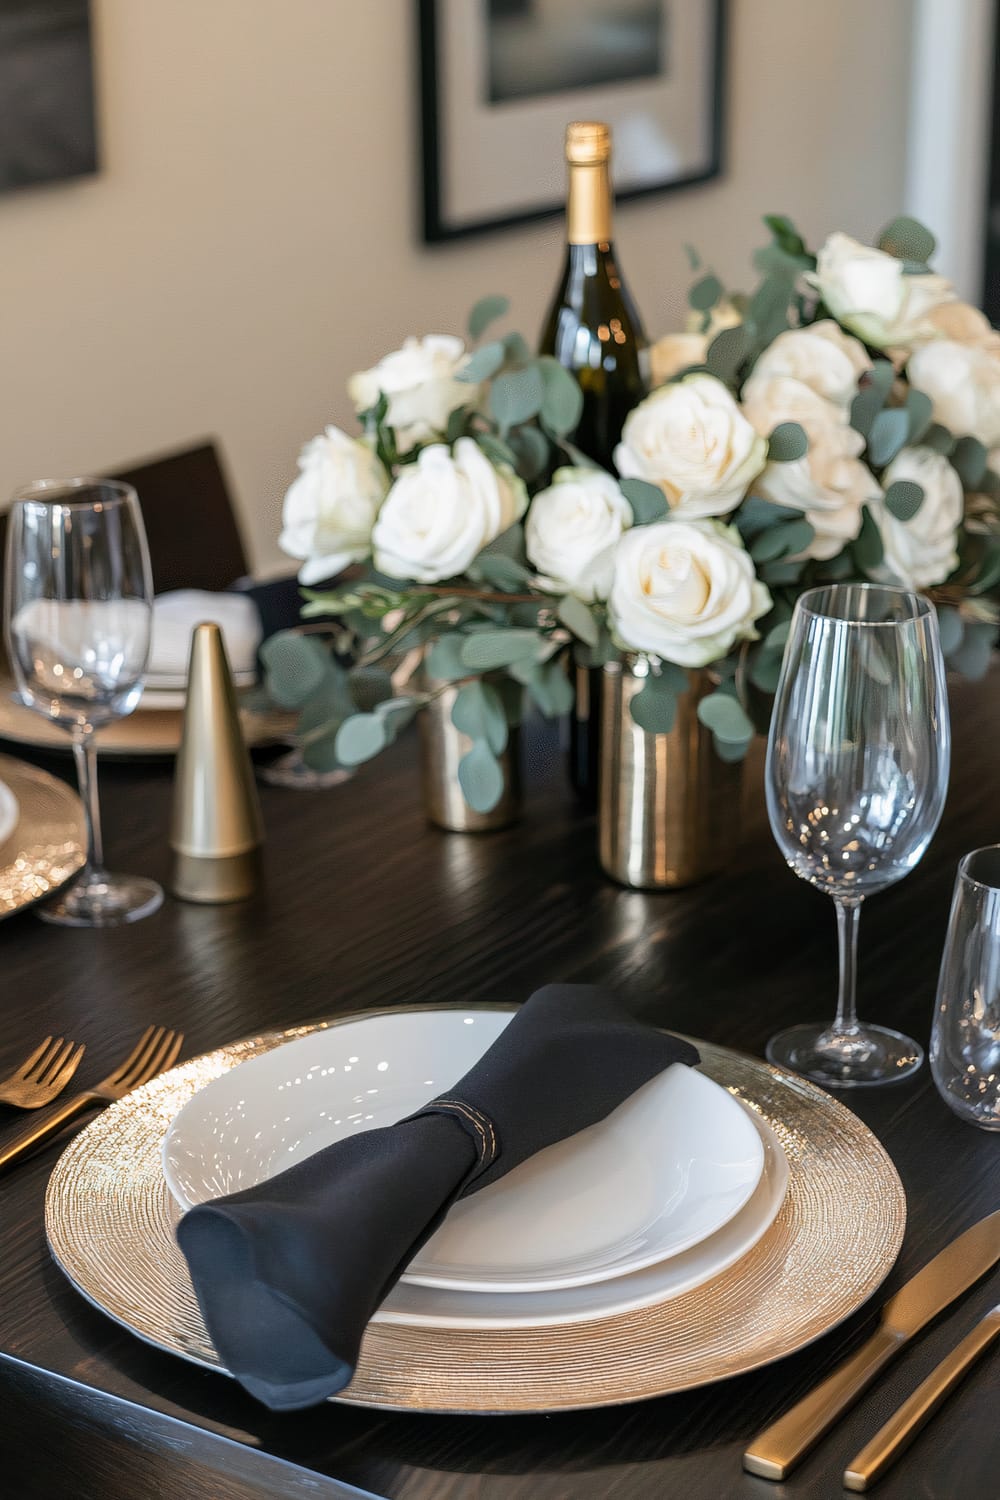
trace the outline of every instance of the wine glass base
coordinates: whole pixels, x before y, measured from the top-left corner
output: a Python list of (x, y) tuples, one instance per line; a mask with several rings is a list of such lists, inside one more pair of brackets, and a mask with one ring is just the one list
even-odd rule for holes
[(353, 778), (352, 770), (338, 768), (330, 771), (319, 771), (307, 766), (299, 751), (295, 749), (270, 764), (257, 767), (257, 776), (263, 782), (270, 785), (301, 790), (324, 790), (341, 784)]
[(142, 877), (102, 873), (89, 876), (85, 873), (61, 895), (37, 908), (37, 915), (48, 924), (80, 927), (114, 927), (139, 920), (159, 910), (164, 898), (163, 890), (156, 882)]
[(915, 1041), (896, 1031), (875, 1025), (859, 1025), (848, 1033), (838, 1033), (819, 1025), (798, 1025), (777, 1033), (767, 1044), (766, 1055), (769, 1061), (829, 1088), (849, 1088), (884, 1084), (904, 1079), (920, 1068), (924, 1055), (923, 1050)]

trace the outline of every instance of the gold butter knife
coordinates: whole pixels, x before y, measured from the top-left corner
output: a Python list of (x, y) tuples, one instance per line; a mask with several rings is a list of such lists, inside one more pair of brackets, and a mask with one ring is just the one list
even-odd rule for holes
[(1000, 1304), (985, 1315), (973, 1329), (940, 1363), (849, 1464), (843, 1476), (844, 1489), (862, 1493), (882, 1477), (973, 1365), (1000, 1336)]
[(918, 1332), (1000, 1261), (1000, 1209), (959, 1235), (915, 1275), (883, 1306), (877, 1331), (818, 1386), (757, 1437), (744, 1454), (744, 1467), (751, 1473), (773, 1480), (783, 1480), (844, 1412), (852, 1406), (880, 1372)]

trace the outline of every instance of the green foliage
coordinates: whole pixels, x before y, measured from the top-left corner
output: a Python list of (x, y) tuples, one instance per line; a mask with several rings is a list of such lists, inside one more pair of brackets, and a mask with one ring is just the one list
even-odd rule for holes
[(661, 662), (658, 672), (651, 666), (640, 691), (631, 698), (629, 707), (632, 719), (643, 730), (652, 734), (668, 734), (675, 724), (678, 697), (689, 687), (688, 676), (684, 669), (673, 663)]
[(483, 551), (469, 570), (470, 577), (481, 581), (490, 587), (504, 592), (517, 593), (527, 585), (530, 579), (528, 569), (514, 559), (500, 554), (490, 554)]
[(919, 511), (924, 499), (924, 491), (921, 485), (913, 481), (897, 480), (885, 490), (885, 501), (887, 509), (898, 520), (905, 523), (911, 521)]
[(352, 668), (348, 675), (351, 698), (358, 707), (365, 711), (373, 711), (379, 704), (393, 698), (393, 686), (390, 674), (383, 669), (373, 666), (358, 665)]
[(456, 377), (460, 382), (477, 383), (489, 379), (499, 371), (505, 362), (507, 355), (505, 344), (501, 341), (492, 341), (482, 346), (473, 353), (464, 367)]
[(812, 524), (803, 518), (773, 525), (758, 534), (750, 544), (750, 554), (756, 563), (764, 563), (792, 557), (803, 552), (814, 538), (815, 532)]
[(863, 572), (868, 573), (877, 568), (883, 561), (884, 551), (881, 536), (876, 522), (869, 507), (866, 505), (862, 507), (862, 523), (859, 534), (852, 545), (852, 549), (856, 565)]
[(567, 595), (558, 602), (557, 618), (576, 637), (588, 646), (593, 647), (598, 644), (599, 635), (598, 626), (590, 609), (584, 602), (574, 595)]
[(431, 678), (446, 681), (457, 681), (473, 674), (462, 658), (462, 653), (467, 637), (458, 632), (447, 632), (436, 639), (431, 646), (426, 659), (426, 671)]
[(937, 617), (942, 654), (948, 659), (961, 646), (964, 636), (964, 624), (958, 610), (951, 607), (939, 605), (937, 609)]
[(539, 662), (550, 649), (548, 641), (536, 630), (517, 628), (502, 628), (464, 637), (459, 657), (465, 667), (473, 671), (490, 671), (522, 663)]
[(932, 422), (921, 437), (921, 445), (945, 456), (950, 456), (956, 445), (955, 438), (947, 428), (940, 423)]
[(775, 462), (793, 462), (805, 456), (809, 446), (806, 432), (798, 422), (789, 421), (778, 424), (770, 435), (768, 445), (768, 459)]
[(692, 308), (701, 312), (707, 312), (718, 303), (723, 294), (723, 287), (718, 277), (710, 273), (702, 277), (691, 286), (688, 295), (688, 301)]
[(470, 312), (468, 320), (468, 331), (471, 338), (476, 341), (489, 325), (509, 311), (509, 299), (503, 294), (485, 295), (477, 301)]
[(735, 695), (722, 689), (718, 689), (699, 701), (697, 712), (699, 720), (712, 731), (716, 751), (724, 759), (742, 759), (755, 733), (754, 724)]
[(975, 490), (981, 484), (986, 472), (988, 460), (988, 451), (981, 441), (971, 436), (962, 436), (955, 444), (949, 459), (959, 475), (966, 490)]
[(361, 713), (348, 718), (341, 724), (335, 739), (335, 753), (338, 764), (349, 767), (355, 766), (376, 756), (388, 742), (384, 719), (375, 713)]
[(664, 519), (669, 514), (669, 506), (662, 489), (658, 486), (643, 480), (632, 478), (619, 480), (620, 487), (631, 508), (635, 525), (643, 525)]
[(484, 814), (490, 812), (500, 801), (504, 788), (504, 778), (502, 768), (486, 740), (476, 740), (459, 762), (458, 777), (466, 803), (475, 811)]
[(541, 664), (529, 666), (522, 674), (528, 693), (543, 714), (551, 718), (557, 717), (569, 711), (573, 703), (573, 688), (561, 662), (551, 660)]
[(754, 354), (754, 341), (748, 326), (742, 324), (721, 330), (712, 341), (708, 348), (705, 363), (709, 372), (727, 385), (735, 385), (741, 368)]
[(320, 687), (327, 675), (329, 664), (329, 652), (319, 640), (295, 630), (281, 632), (269, 638), (261, 647), (260, 655), (265, 671), (265, 682), (268, 693), (275, 703), (286, 709), (300, 708)]
[(541, 372), (537, 365), (530, 365), (522, 369), (505, 373), (496, 377), (490, 387), (489, 400), (490, 410), (500, 429), (502, 435), (506, 436), (512, 426), (530, 420), (540, 412), (545, 394), (545, 388)]
[(543, 384), (543, 392), (541, 404), (541, 418), (547, 429), (558, 437), (564, 437), (575, 430), (582, 414), (583, 402), (582, 392), (575, 378), (551, 356), (543, 356), (537, 361)]
[(993, 647), (996, 642), (997, 630), (995, 624), (983, 622), (964, 622), (963, 637), (959, 646), (950, 653), (948, 663), (965, 677), (975, 680), (982, 678), (989, 669)]
[(910, 422), (908, 410), (902, 408), (886, 408), (875, 416), (868, 434), (867, 447), (869, 461), (874, 468), (881, 469), (890, 463), (907, 441)]
[(486, 682), (476, 681), (462, 685), (456, 695), (451, 714), (452, 722), (457, 729), (473, 740), (484, 740), (495, 755), (499, 755), (506, 747), (508, 739), (508, 727), (503, 701), (494, 687)]
[(919, 221), (907, 216), (900, 216), (890, 222), (881, 232), (877, 241), (878, 248), (900, 259), (925, 266), (934, 253), (936, 246), (935, 236)]
[(931, 426), (933, 406), (931, 399), (923, 392), (911, 387), (907, 394), (906, 407), (909, 419), (908, 445), (914, 446), (920, 443)]
[(748, 542), (767, 529), (785, 522), (804, 519), (804, 512), (790, 507), (786, 507), (751, 494), (741, 505), (735, 516), (735, 523), (744, 541)]

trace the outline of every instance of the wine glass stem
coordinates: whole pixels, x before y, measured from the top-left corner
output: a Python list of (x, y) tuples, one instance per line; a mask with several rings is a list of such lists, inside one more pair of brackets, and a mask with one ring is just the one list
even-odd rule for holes
[(93, 733), (89, 728), (83, 728), (73, 733), (73, 750), (81, 798), (85, 809), (87, 835), (87, 871), (103, 873), (104, 862), (97, 775), (97, 759)]
[(858, 1031), (856, 1003), (857, 957), (858, 924), (860, 916), (861, 900), (844, 901), (835, 898), (838, 928), (839, 972), (839, 986), (836, 1018), (831, 1029), (835, 1035), (850, 1035)]

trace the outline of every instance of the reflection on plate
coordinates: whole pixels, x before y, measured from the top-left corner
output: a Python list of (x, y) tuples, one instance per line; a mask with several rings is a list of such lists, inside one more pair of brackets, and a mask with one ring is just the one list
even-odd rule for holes
[[(179, 747), (183, 720), (182, 710), (146, 710), (109, 723), (96, 732), (98, 755), (126, 759), (145, 757), (166, 757), (174, 755)], [(28, 708), (15, 699), (13, 684), (0, 682), (0, 740), (41, 749), (71, 753), (71, 742), (68, 730)], [(295, 717), (284, 713), (260, 713), (241, 710), (240, 719), (245, 739), (250, 748), (286, 742), (295, 725)]]
[[(744, 1207), (760, 1180), (764, 1155), (759, 1134), (732, 1096), (695, 1070), (676, 1064), (638, 1090), (606, 1119), (538, 1153), (487, 1188), (454, 1205), (441, 1227), (411, 1262), (403, 1279), (430, 1287), (512, 1293), (537, 1292), (607, 1280), (676, 1255), (712, 1235)], [(255, 1184), (354, 1132), (402, 1120), (464, 1076), (502, 1032), (513, 1014), (474, 1008), (462, 1012), (422, 1011), (365, 1019), (291, 1042), (208, 1085), (174, 1121), (165, 1140), (163, 1172), (182, 1207)]]
[(85, 861), (86, 834), (83, 805), (75, 792), (65, 783), (33, 766), (0, 754), (0, 790), (5, 792), (14, 805), (15, 821), (6, 839), (0, 838), (0, 918), (9, 916), (55, 893), (82, 868)]
[[(497, 1413), (569, 1410), (635, 1401), (692, 1388), (758, 1368), (804, 1347), (858, 1309), (877, 1289), (896, 1260), (905, 1227), (905, 1199), (899, 1177), (880, 1143), (850, 1110), (809, 1082), (723, 1048), (700, 1042), (703, 1070), (759, 1112), (778, 1137), (789, 1164), (788, 1192), (773, 1224), (752, 1249), (714, 1279), (666, 1300), (624, 1314), (552, 1327), (477, 1329), (403, 1327), (379, 1321), (368, 1328), (355, 1377), (338, 1401), (366, 1407), (412, 1411)], [(84, 1297), (143, 1340), (205, 1368), (221, 1368), (204, 1327), (173, 1231), (178, 1209), (164, 1182), (160, 1159), (166, 1124), (191, 1095), (228, 1068), (309, 1028), (242, 1041), (178, 1066), (104, 1111), (70, 1143), (50, 1176), (46, 1198), (46, 1232), (55, 1260)]]
[(0, 779), (0, 851), (12, 836), (17, 825), (19, 817), (19, 805), (15, 794), (7, 784)]

